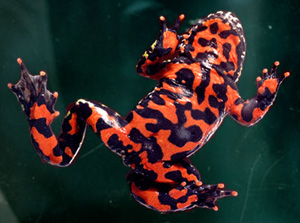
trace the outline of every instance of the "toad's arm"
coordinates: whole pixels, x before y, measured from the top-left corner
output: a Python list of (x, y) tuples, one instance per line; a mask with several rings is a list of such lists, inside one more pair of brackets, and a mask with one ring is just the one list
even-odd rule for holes
[(227, 87), (228, 105), (229, 114), (239, 123), (243, 125), (250, 126), (256, 124), (260, 120), (261, 120), (275, 100), (279, 87), (284, 79), (289, 76), (289, 71), (280, 76), (276, 78), (276, 73), (279, 62), (275, 62), (269, 74), (267, 69), (262, 70), (262, 77), (257, 77), (256, 82), (257, 87), (257, 91), (256, 95), (252, 98), (247, 100), (243, 100), (239, 94), (238, 91), (229, 86)]
[(150, 47), (141, 57), (138, 62), (136, 66), (136, 71), (141, 75), (153, 79), (158, 79), (162, 78), (159, 71), (164, 67), (165, 63), (168, 63), (168, 60), (173, 59), (178, 53), (178, 48), (180, 41), (183, 37), (177, 34), (177, 31), (180, 25), (184, 18), (182, 13), (178, 18), (173, 26), (168, 29), (165, 18), (162, 16), (160, 17), (161, 27), (160, 32), (157, 39)]

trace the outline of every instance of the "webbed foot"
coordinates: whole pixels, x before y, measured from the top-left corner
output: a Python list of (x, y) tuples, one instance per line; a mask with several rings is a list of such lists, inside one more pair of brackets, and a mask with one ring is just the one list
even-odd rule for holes
[(280, 85), (290, 74), (289, 72), (285, 72), (285, 73), (277, 77), (277, 69), (279, 65), (279, 61), (275, 61), (273, 65), (270, 71), (270, 73), (266, 68), (262, 70), (262, 77), (257, 77), (256, 81), (257, 89), (257, 96), (258, 106), (261, 110), (265, 110), (268, 106), (272, 105), (273, 101), (274, 101)]
[(155, 55), (156, 53), (160, 57), (165, 55), (169, 55), (169, 57), (173, 57), (175, 55), (173, 55), (179, 43), (182, 38), (182, 36), (177, 34), (177, 32), (181, 24), (185, 17), (185, 15), (181, 13), (177, 19), (172, 27), (167, 27), (167, 23), (165, 17), (161, 15), (159, 19), (161, 24), (160, 33), (158, 38), (151, 47), (154, 53), (156, 51)]
[(173, 26), (169, 28), (167, 27), (166, 20), (164, 16), (160, 16), (160, 22), (161, 26), (160, 28), (160, 32), (156, 41), (152, 44), (148, 50), (144, 52), (144, 53), (137, 63), (136, 68), (137, 72), (144, 76), (153, 78), (154, 79), (159, 79), (159, 77), (156, 77), (155, 74), (160, 71), (164, 63), (168, 62), (176, 56), (179, 52), (179, 47), (180, 43), (184, 36), (177, 34), (177, 31), (185, 17), (182, 13), (177, 19)]
[(42, 70), (39, 75), (31, 75), (22, 60), (22, 59), (18, 58), (17, 61), (19, 64), (21, 72), (21, 77), (17, 84), (8, 83), (8, 86), (10, 89), (16, 96), (28, 120), (42, 118), (46, 118), (49, 125), (59, 114), (59, 112), (54, 109), (55, 104), (58, 96), (58, 92), (51, 93), (47, 88), (47, 74)]
[(277, 70), (280, 63), (277, 60), (273, 65), (270, 72), (266, 68), (262, 70), (262, 77), (257, 77), (256, 82), (256, 83), (258, 90), (258, 94), (263, 96), (267, 94), (273, 94), (277, 93), (278, 89), (280, 85), (290, 74), (289, 72), (285, 72), (285, 73), (277, 77)]
[(218, 209), (218, 207), (216, 203), (218, 200), (219, 199), (226, 197), (233, 197), (238, 195), (239, 194), (235, 191), (229, 190), (224, 190), (225, 185), (222, 183), (218, 183), (220, 184), (212, 185), (203, 185), (198, 188), (198, 194), (197, 192), (198, 200), (196, 203), (196, 206), (202, 208), (208, 208), (217, 211)]

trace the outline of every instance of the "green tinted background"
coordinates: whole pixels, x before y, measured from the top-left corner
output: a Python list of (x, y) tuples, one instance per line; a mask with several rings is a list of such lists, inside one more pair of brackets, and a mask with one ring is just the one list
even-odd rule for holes
[[(0, 0), (0, 7), (0, 191), (0, 222), (202, 222), (276, 222), (298, 222), (300, 215), (299, 187), (300, 183), (299, 165), (300, 156), (299, 139), (300, 89), (299, 67), (300, 1), (258, 0), (222, 0), (218, 1), (206, 0), (153, 0), (87, 1), (15, 1)], [(16, 83), (20, 74), (16, 58), (21, 57), (34, 75), (44, 69), (49, 75), (48, 85), (50, 90), (59, 92), (59, 99), (56, 107), (62, 114), (53, 124), (55, 131), (59, 131), (66, 106), (78, 98), (95, 99), (109, 106), (124, 116), (146, 94), (154, 87), (155, 82), (144, 78), (135, 73), (135, 63), (143, 52), (155, 39), (159, 30), (158, 16), (165, 15), (170, 25), (180, 13), (186, 13), (186, 20), (181, 28), (182, 32), (197, 19), (219, 10), (226, 10), (235, 12), (243, 24), (247, 41), (247, 55), (242, 75), (238, 84), (242, 96), (247, 99), (255, 94), (255, 79), (264, 67), (270, 67), (275, 60), (282, 62), (278, 72), (290, 71), (292, 75), (283, 85), (279, 92), (275, 105), (260, 123), (250, 128), (240, 126), (228, 117), (212, 139), (204, 148), (192, 157), (192, 161), (201, 173), (204, 183), (215, 183), (224, 182), (227, 187), (238, 191), (240, 196), (219, 201), (220, 210), (216, 212), (204, 209), (196, 209), (188, 212), (162, 215), (142, 207), (130, 196), (126, 180), (126, 173), (130, 170), (122, 165), (121, 159), (106, 149), (92, 131), (88, 131), (79, 157), (73, 165), (67, 168), (56, 168), (42, 163), (31, 145), (27, 123), (14, 96), (7, 87), (8, 82)]]

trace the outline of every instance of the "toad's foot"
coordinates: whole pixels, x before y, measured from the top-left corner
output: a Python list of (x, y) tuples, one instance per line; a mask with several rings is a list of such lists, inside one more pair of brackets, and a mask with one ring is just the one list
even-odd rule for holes
[(46, 85), (47, 83), (47, 74), (42, 70), (39, 75), (31, 75), (22, 60), (18, 57), (17, 61), (19, 64), (21, 72), (21, 77), (17, 84), (13, 84), (9, 83), (8, 86), (10, 89), (16, 96), (21, 105), (22, 109), (26, 116), (28, 120), (42, 118), (46, 118), (48, 124), (50, 124), (53, 120), (55, 118), (60, 114), (54, 108), (58, 95), (57, 91), (53, 93), (48, 90)]
[(236, 196), (239, 194), (235, 191), (229, 190), (224, 190), (225, 185), (222, 183), (218, 183), (220, 184), (212, 185), (203, 185), (201, 186), (197, 189), (198, 193), (197, 192), (198, 200), (195, 206), (202, 208), (208, 208), (217, 211), (218, 209), (218, 207), (216, 203), (218, 199), (220, 199), (226, 197), (231, 197)]
[(263, 69), (262, 73), (262, 77), (257, 77), (256, 81), (257, 89), (257, 99), (259, 103), (259, 106), (263, 111), (265, 107), (270, 106), (273, 102), (275, 98), (278, 91), (279, 87), (281, 84), (290, 74), (289, 72), (285, 72), (285, 73), (277, 77), (277, 69), (279, 65), (279, 61), (275, 61), (273, 65), (270, 72), (269, 73), (267, 68)]

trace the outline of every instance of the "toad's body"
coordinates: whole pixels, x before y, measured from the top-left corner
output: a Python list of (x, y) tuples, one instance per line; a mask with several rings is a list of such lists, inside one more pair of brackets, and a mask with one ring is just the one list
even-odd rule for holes
[(21, 80), (15, 85), (9, 84), (10, 89), (17, 95), (29, 123), (33, 143), (42, 159), (50, 164), (60, 166), (67, 166), (73, 161), (79, 150), (86, 130), (86, 125), (90, 125), (95, 133), (99, 135), (109, 149), (123, 158), (124, 164), (132, 168), (128, 176), (132, 194), (138, 202), (156, 211), (167, 212), (186, 210), (195, 207), (204, 207), (217, 210), (216, 202), (219, 198), (238, 195), (235, 191), (224, 190), (224, 184), (208, 185), (203, 185), (200, 179), (200, 175), (187, 158), (203, 146), (210, 138), (221, 123), (225, 116), (229, 115), (242, 124), (248, 126), (255, 124), (265, 115), (275, 98), (280, 84), (289, 73), (276, 77), (276, 71), (279, 63), (275, 62), (270, 72), (263, 70), (263, 76), (257, 78), (256, 83), (258, 88), (256, 96), (245, 101), (239, 95), (236, 83), (241, 73), (243, 63), (245, 56), (246, 45), (242, 27), (238, 19), (233, 13), (220, 11), (203, 18), (183, 35), (177, 34), (177, 30), (185, 16), (180, 15), (173, 27), (167, 28), (164, 17), (161, 17), (161, 30), (157, 40), (152, 45), (143, 55), (136, 66), (137, 72), (146, 77), (158, 80), (158, 84), (124, 119), (111, 109), (101, 103), (88, 101), (81, 99), (70, 105), (63, 123), (61, 133), (57, 139), (49, 126), (58, 113), (54, 108), (58, 93), (52, 93), (46, 89), (47, 74), (43, 72), (38, 76), (31, 76), (22, 61), (18, 59), (22, 72)]

